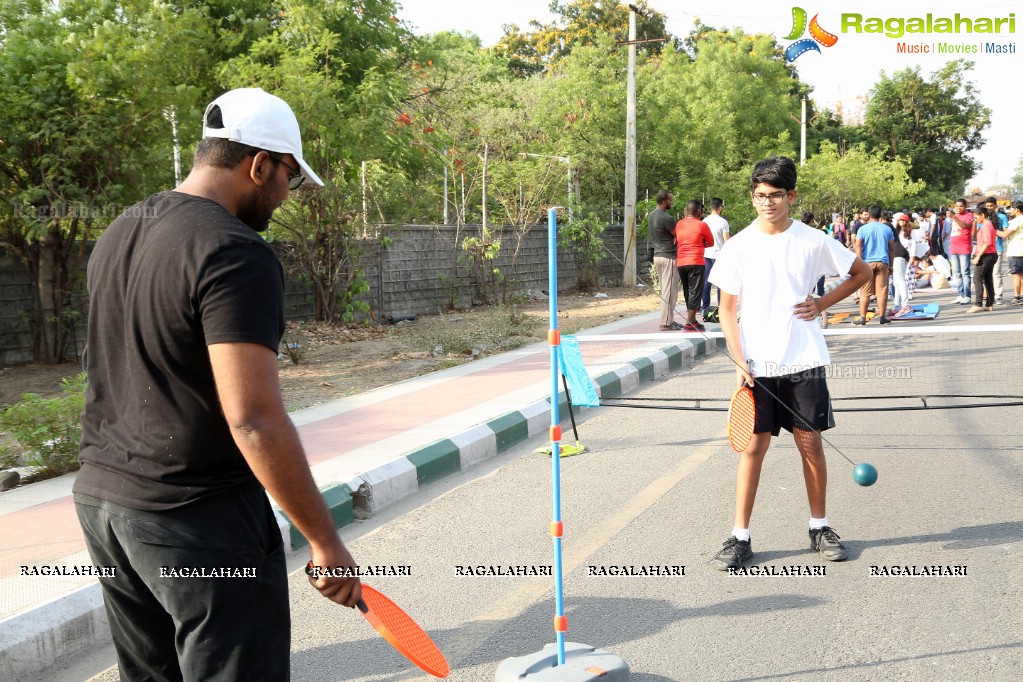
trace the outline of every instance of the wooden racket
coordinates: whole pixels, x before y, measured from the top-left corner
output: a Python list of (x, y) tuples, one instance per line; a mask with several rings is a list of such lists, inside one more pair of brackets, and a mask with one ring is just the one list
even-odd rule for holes
[(752, 391), (745, 383), (735, 391), (729, 405), (727, 431), (730, 444), (735, 451), (741, 453), (748, 447), (753, 435), (756, 415), (754, 397)]

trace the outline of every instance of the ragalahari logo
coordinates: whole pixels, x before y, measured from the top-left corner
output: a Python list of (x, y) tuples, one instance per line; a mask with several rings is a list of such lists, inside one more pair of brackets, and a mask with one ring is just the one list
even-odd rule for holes
[[(785, 40), (796, 40), (785, 49), (785, 57), (787, 62), (793, 62), (800, 56), (809, 51), (822, 52), (817, 44), (827, 47), (834, 46), (838, 41), (838, 37), (820, 27), (818, 20), (818, 14), (814, 16), (807, 27), (807, 12), (800, 7), (792, 7), (793, 23), (791, 33), (785, 37)], [(811, 38), (801, 38), (808, 28)]]

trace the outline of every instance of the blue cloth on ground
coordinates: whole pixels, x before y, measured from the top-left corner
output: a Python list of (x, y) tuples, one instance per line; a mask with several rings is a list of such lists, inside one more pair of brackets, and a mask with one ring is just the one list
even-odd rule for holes
[(940, 311), (940, 305), (936, 303), (928, 303), (926, 304), (913, 305), (907, 306), (909, 310), (901, 315), (895, 315), (890, 318), (893, 320), (915, 320), (923, 319), (928, 320), (936, 318)]
[(578, 341), (574, 336), (562, 336), (558, 347), (559, 361), (562, 375), (566, 378), (569, 388), (572, 406), (599, 407), (599, 397), (585, 369)]

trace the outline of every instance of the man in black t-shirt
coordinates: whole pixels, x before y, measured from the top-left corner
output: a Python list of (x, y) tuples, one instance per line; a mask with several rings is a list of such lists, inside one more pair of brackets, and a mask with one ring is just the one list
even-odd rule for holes
[[(207, 107), (191, 173), (177, 189), (151, 196), (113, 221), (98, 242), (89, 262), (88, 389), (82, 421), (81, 468), (74, 485), (75, 505), (94, 565), (117, 567), (115, 576), (100, 578), (122, 680), (284, 680), (289, 676), (290, 622), (284, 546), (267, 491), (308, 540), (314, 566), (355, 567), (356, 562), (340, 540), (311, 473), (297, 433), (280, 399), (276, 350), (284, 328), (284, 279), (280, 261), (258, 233), (266, 229), (273, 212), (304, 180), (323, 185), (303, 159), (298, 122), (286, 102), (256, 88), (228, 91)], [(309, 580), (326, 597), (351, 608), (362, 595), (358, 578), (320, 577)]]
[(681, 329), (682, 325), (674, 321), (674, 314), (678, 294), (679, 278), (676, 265), (677, 255), (677, 248), (675, 244), (675, 230), (676, 220), (668, 211), (672, 210), (673, 196), (668, 190), (661, 190), (656, 194), (657, 208), (648, 216), (648, 226), (650, 238), (654, 245), (654, 265), (658, 276), (659, 292), (662, 303), (659, 330), (664, 331), (672, 331)]

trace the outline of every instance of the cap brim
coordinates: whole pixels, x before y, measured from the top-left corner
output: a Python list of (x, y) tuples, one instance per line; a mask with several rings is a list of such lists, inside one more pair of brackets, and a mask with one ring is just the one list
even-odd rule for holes
[(318, 186), (323, 187), (324, 185), (323, 181), (316, 175), (304, 160), (292, 154), (299, 165), (305, 178)]

